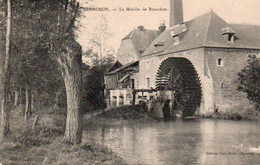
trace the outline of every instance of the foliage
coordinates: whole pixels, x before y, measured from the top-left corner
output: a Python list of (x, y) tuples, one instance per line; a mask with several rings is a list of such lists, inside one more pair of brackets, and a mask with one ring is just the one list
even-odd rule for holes
[(141, 120), (145, 121), (150, 120), (152, 121), (152, 113), (147, 111), (147, 109), (139, 105), (136, 105), (133, 109), (132, 106), (127, 105), (127, 106), (114, 107), (98, 115), (97, 118), (103, 118), (111, 120), (112, 119), (118, 119), (127, 120), (131, 121), (132, 119), (135, 123), (136, 121), (137, 120)]
[[(77, 0), (57, 0), (53, 1), (47, 0), (12, 0), (12, 21), (13, 25), (12, 32), (12, 46), (11, 71), (12, 83), (8, 84), (10, 89), (8, 92), (17, 94), (18, 89), (26, 90), (26, 92), (20, 92), (20, 100), (25, 93), (26, 93), (26, 114), (30, 114), (30, 110), (33, 105), (33, 99), (37, 99), (37, 102), (43, 104), (57, 102), (57, 98), (65, 93), (65, 88), (66, 90), (68, 106), (67, 110), (68, 113), (67, 118), (74, 117), (70, 112), (81, 115), (81, 74), (81, 47), (77, 42), (75, 33), (77, 29), (76, 21), (79, 16), (80, 18), (81, 9)], [(6, 6), (1, 3), (0, 6), (1, 10), (0, 14), (1, 30), (6, 26), (3, 20), (6, 20), (5, 16)], [(81, 131), (73, 131), (76, 129), (66, 130), (66, 134), (69, 140), (76, 136), (82, 138), (81, 137)], [(76, 123), (68, 123), (67, 121), (68, 128), (76, 127), (77, 129)], [(80, 126), (82, 121), (81, 119), (76, 120), (66, 120), (69, 121), (78, 122)], [(77, 92), (70, 92), (76, 88)], [(70, 98), (77, 98), (71, 101)], [(5, 41), (1, 37), (1, 41)], [(9, 75), (2, 77), (10, 77)], [(73, 82), (74, 87), (71, 86)]]
[(202, 115), (203, 118), (210, 118), (219, 119), (236, 120), (258, 120), (260, 119), (260, 115), (259, 111), (255, 110), (253, 106), (241, 107), (242, 106), (238, 106), (234, 107), (227, 108), (223, 111), (215, 112), (214, 113), (208, 112)]
[[(58, 6), (60, 1), (50, 1), (46, 0), (40, 1), (31, 1), (21, 0), (23, 1), (14, 0), (13, 7), (13, 36), (11, 65), (11, 82), (10, 86), (13, 90), (17, 90), (21, 86), (23, 91), (26, 83), (37, 93), (38, 104), (49, 105), (56, 102), (59, 105), (65, 105), (66, 99), (65, 88), (56, 58), (58, 50), (59, 43), (54, 41), (59, 41), (63, 32), (64, 35), (66, 30), (65, 26), (69, 24), (69, 17), (74, 16), (67, 14), (68, 18), (61, 14)], [(89, 103), (93, 104), (94, 109), (98, 108), (102, 102), (99, 97), (100, 93), (102, 90), (102, 75), (106, 70), (114, 61), (114, 55), (109, 54), (100, 59), (99, 55), (91, 49), (84, 54), (86, 58), (90, 59), (91, 63), (94, 67), (90, 69), (83, 68), (84, 94), (84, 104)], [(102, 26), (98, 26), (97, 31), (93, 32), (93, 37), (91, 41), (90, 47), (97, 47), (101, 46), (99, 40), (101, 36), (104, 41), (108, 37), (106, 20), (103, 16), (100, 21)], [(74, 39), (77, 26), (73, 25), (72, 29), (70, 29), (69, 33)], [(112, 51), (103, 44), (102, 49), (104, 54)], [(60, 20), (66, 20), (58, 22), (58, 15), (60, 15)], [(60, 28), (59, 32), (56, 30)], [(94, 101), (91, 99), (95, 97)]]
[(86, 52), (84, 52), (83, 56), (87, 59), (88, 59), (91, 65), (93, 66), (104, 65), (104, 66), (111, 65), (115, 60), (114, 54), (108, 54), (102, 58), (102, 61), (101, 58), (97, 55), (99, 54), (95, 53), (93, 49), (91, 49), (87, 50)]
[[(50, 52), (50, 44), (52, 40), (56, 40), (55, 34), (57, 30), (57, 19), (55, 7), (58, 5), (54, 2), (45, 0), (41, 1), (12, 0), (13, 4), (12, 5), (13, 12), (12, 13), (12, 20), (13, 26), (12, 30), (11, 69), (11, 81), (10, 88), (11, 92), (21, 87), (23, 92), (26, 84), (29, 86), (31, 90), (35, 91), (39, 102), (44, 104), (54, 100), (55, 94), (64, 89), (62, 79), (56, 60)], [(3, 5), (1, 9), (4, 10)], [(4, 27), (4, 24), (0, 27)], [(0, 22), (4, 23), (4, 21)]]
[[(16, 90), (21, 87), (22, 91), (24, 91), (26, 85), (37, 94), (37, 102), (43, 104), (54, 104), (60, 97), (64, 101), (65, 88), (59, 66), (56, 59), (59, 54), (61, 47), (68, 38), (75, 38), (75, 32), (77, 28), (74, 23), (71, 22), (72, 18), (80, 16), (80, 10), (75, 16), (73, 11), (77, 4), (76, 1), (66, 1), (62, 0), (54, 1), (44, 0), (40, 1), (32, 0), (12, 0), (12, 10), (13, 8), (12, 19), (13, 24), (12, 33), (12, 40), (11, 73), (11, 80), (10, 89), (12, 93)], [(4, 12), (0, 12), (1, 31), (5, 32), (5, 16)], [(6, 7), (2, 2), (0, 6), (1, 11), (4, 11)], [(64, 8), (66, 8), (66, 12), (62, 12)], [(65, 2), (69, 2), (66, 7)], [(1, 41), (4, 41), (3, 37)]]
[(83, 53), (83, 57), (90, 63), (91, 67), (87, 70), (83, 70), (83, 98), (84, 110), (87, 111), (95, 110), (104, 108), (105, 103), (103, 95), (104, 89), (104, 75), (114, 62), (115, 60), (114, 54), (115, 54), (113, 49), (104, 43), (111, 36), (108, 32), (107, 19), (103, 16), (99, 18), (99, 23), (95, 30), (91, 36), (92, 36), (89, 42), (89, 49), (85, 52)]
[(87, 111), (99, 109), (103, 108), (100, 106), (103, 105), (104, 101), (102, 100), (101, 99), (100, 95), (103, 89), (102, 84), (102, 72), (100, 67), (99, 66), (95, 66), (85, 71), (83, 71), (83, 101), (84, 99), (83, 103), (84, 111)]
[(241, 71), (239, 74), (239, 79), (240, 84), (238, 88), (238, 90), (248, 93), (247, 94), (248, 99), (256, 103), (257, 103), (259, 109), (260, 99), (260, 59), (255, 56), (257, 55), (250, 55), (249, 57), (247, 66), (241, 70)]
[(114, 61), (114, 57), (112, 55), (110, 56), (105, 56), (107, 57), (103, 59), (103, 65), (98, 65), (101, 63), (99, 58), (97, 56), (92, 60), (94, 65), (91, 67), (87, 67), (87, 69), (83, 69), (83, 106), (84, 111), (90, 111), (99, 109), (104, 108), (105, 102), (102, 96), (104, 89), (103, 80), (104, 82), (104, 75), (109, 68), (110, 68)]

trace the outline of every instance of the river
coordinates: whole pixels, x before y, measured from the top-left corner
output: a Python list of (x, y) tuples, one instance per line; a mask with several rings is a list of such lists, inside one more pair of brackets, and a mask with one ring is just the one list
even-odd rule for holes
[(254, 121), (236, 121), (222, 120), (200, 119), (194, 119), (185, 121), (180, 120), (151, 122), (137, 122), (125, 124), (114, 124), (109, 122), (100, 124), (98, 123), (87, 123), (84, 133), (85, 138), (89, 139), (106, 146), (123, 158), (128, 164), (150, 164), (154, 165), (159, 164), (172, 164), (176, 165), (181, 164), (196, 164), (209, 165), (214, 164), (218, 165), (222, 164), (231, 165), (249, 165), (260, 164), (260, 154), (250, 152), (250, 149), (260, 146), (260, 122)]

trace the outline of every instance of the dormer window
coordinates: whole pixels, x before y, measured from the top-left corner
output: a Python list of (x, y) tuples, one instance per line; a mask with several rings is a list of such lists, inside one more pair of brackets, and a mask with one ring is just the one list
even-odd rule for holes
[(230, 43), (234, 43), (236, 39), (235, 33), (236, 35), (235, 31), (228, 27), (227, 28), (223, 28), (222, 30), (222, 34), (226, 41)]
[(187, 31), (186, 23), (185, 25), (185, 23), (181, 23), (181, 24), (176, 25), (172, 27), (171, 27), (170, 31), (171, 29), (170, 33), (171, 31), (171, 36), (173, 37), (174, 41), (174, 45), (178, 45), (181, 41), (182, 37), (180, 37), (184, 35), (181, 35)]
[(232, 34), (228, 34), (228, 41), (233, 42), (234, 42), (234, 35)]
[(179, 35), (187, 31), (187, 28), (185, 23), (180, 23), (182, 24), (179, 24), (175, 26), (171, 27), (171, 36), (174, 37)]
[(178, 45), (180, 43), (180, 39), (179, 36), (175, 36), (173, 37), (174, 41), (174, 45)]

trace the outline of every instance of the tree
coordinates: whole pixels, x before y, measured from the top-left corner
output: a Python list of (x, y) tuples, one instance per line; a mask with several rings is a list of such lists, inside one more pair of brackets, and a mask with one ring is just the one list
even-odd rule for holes
[[(22, 85), (24, 85), (28, 95), (27, 94), (28, 108), (32, 101), (31, 91), (37, 89), (35, 84), (39, 81), (41, 76), (37, 75), (42, 72), (36, 68), (44, 68), (42, 64), (48, 63), (47, 59), (54, 60), (56, 61), (62, 74), (65, 86), (67, 102), (67, 117), (65, 134), (64, 139), (69, 142), (74, 143), (81, 143), (82, 125), (82, 97), (81, 90), (82, 86), (81, 69), (81, 47), (75, 40), (76, 36), (74, 32), (78, 29), (75, 23), (80, 14), (80, 8), (79, 3), (75, 0), (57, 0), (53, 1), (45, 0), (40, 1), (36, 0), (12, 0), (16, 2), (13, 7), (15, 8), (15, 21), (19, 22), (15, 29), (17, 33), (15, 33), (15, 50), (17, 54), (21, 55), (21, 61), (23, 61), (20, 66), (21, 72), (17, 74), (20, 75)], [(44, 53), (39, 55), (39, 52), (46, 52)], [(17, 83), (19, 79), (13, 82)]]
[(98, 25), (96, 27), (94, 32), (93, 33), (89, 43), (90, 47), (88, 48), (91, 50), (93, 50), (99, 55), (100, 63), (101, 61), (100, 65), (102, 65), (102, 60), (107, 53), (112, 50), (112, 49), (108, 47), (105, 43), (105, 42), (111, 35), (108, 31), (108, 27), (106, 17), (102, 15), (100, 18)]
[(250, 55), (248, 61), (248, 63), (245, 68), (243, 68), (239, 74), (239, 79), (240, 85), (238, 86), (238, 90), (241, 91), (246, 92), (247, 94), (247, 98), (252, 101), (256, 103), (258, 111), (259, 110), (260, 100), (260, 59), (255, 56), (257, 55)]
[(82, 50), (80, 45), (76, 42), (74, 33), (76, 20), (80, 13), (79, 10), (79, 3), (75, 0), (60, 1), (58, 4), (59, 11), (58, 16), (58, 32), (57, 41), (52, 42), (52, 46), (54, 47), (54, 53), (57, 59), (60, 66), (63, 79), (64, 79), (66, 92), (67, 102), (67, 116), (65, 134), (64, 138), (66, 142), (75, 143), (80, 143), (82, 136), (83, 121), (82, 112), (82, 75), (81, 71), (82, 63)]
[(101, 109), (105, 107), (103, 103), (102, 105), (104, 98), (104, 73), (106, 68), (105, 67), (105, 61), (110, 60), (113, 55), (115, 53), (114, 49), (106, 44), (105, 44), (107, 40), (111, 35), (108, 31), (107, 19), (106, 18), (104, 15), (101, 15), (100, 19), (99, 17), (99, 22), (95, 29), (95, 30), (92, 34), (92, 36), (89, 43), (90, 46), (88, 51), (84, 54), (86, 58), (90, 58), (91, 60), (92, 65), (96, 66), (100, 65), (99, 66), (101, 73), (101, 78), (100, 76), (101, 83), (101, 87), (99, 93), (99, 103), (101, 103), (99, 108)]
[(20, 105), (25, 101), (25, 109), (21, 105), (22, 114), (24, 114), (26, 120), (29, 118), (36, 104), (46, 105), (52, 103), (55, 99), (56, 92), (63, 89), (63, 85), (61, 75), (58, 71), (58, 64), (56, 58), (49, 53), (49, 49), (50, 41), (56, 39), (52, 36), (57, 33), (57, 17), (51, 9), (55, 4), (48, 3), (48, 1), (41, 1), (13, 0), (12, 9), (13, 7), (13, 21), (12, 50), (12, 54), (14, 54), (11, 59), (11, 88), (12, 86), (11, 92), (15, 94), (15, 104), (20, 98)]
[(62, 51), (62, 55), (58, 56), (58, 61), (61, 67), (62, 75), (64, 79), (66, 91), (67, 103), (67, 117), (65, 135), (65, 140), (72, 143), (80, 143), (81, 141), (83, 122), (82, 115), (82, 79), (81, 66), (82, 62), (81, 59), (81, 47), (78, 43), (73, 40), (67, 40), (66, 47), (65, 46), (66, 49)]
[(5, 55), (4, 59), (3, 56), (0, 58), (1, 64), (1, 73), (0, 77), (1, 79), (0, 84), (1, 82), (0, 86), (1, 98), (0, 96), (1, 102), (1, 116), (0, 135), (0, 141), (4, 139), (8, 136), (10, 132), (9, 123), (9, 108), (7, 102), (7, 97), (9, 81), (9, 74), (10, 50), (11, 26), (11, 0), (7, 0), (7, 16), (6, 35), (6, 44), (5, 49), (6, 52)]
[[(101, 59), (97, 56), (99, 55), (95, 53), (91, 50), (88, 50), (84, 55), (88, 57), (91, 61), (92, 67), (83, 70), (83, 102), (84, 100), (83, 109), (86, 111), (91, 111), (96, 110), (102, 108), (104, 108), (105, 102), (104, 98), (100, 97), (100, 93), (103, 93), (104, 89), (103, 80), (104, 82), (104, 72), (106, 72), (111, 66), (114, 63), (115, 59), (113, 55), (109, 54), (103, 58), (101, 63)], [(102, 63), (104, 65), (99, 65)]]

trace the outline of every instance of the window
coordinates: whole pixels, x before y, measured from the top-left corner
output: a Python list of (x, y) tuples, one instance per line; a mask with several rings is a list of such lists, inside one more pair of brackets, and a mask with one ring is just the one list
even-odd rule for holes
[(225, 88), (224, 87), (224, 83), (222, 81), (221, 85), (221, 89)]
[(131, 79), (131, 88), (134, 89), (135, 89), (135, 84), (134, 81), (135, 83), (134, 79)]
[(228, 34), (228, 41), (233, 42), (234, 42), (234, 35), (232, 34)]
[(227, 27), (222, 29), (222, 34), (226, 41), (230, 43), (234, 43), (236, 39), (239, 39), (235, 36), (236, 32), (229, 27)]
[(180, 39), (179, 36), (175, 36), (173, 37), (174, 41), (174, 45), (178, 45), (180, 43)]
[(150, 78), (147, 78), (147, 87), (149, 90), (150, 86)]
[(222, 58), (218, 58), (217, 61), (217, 66), (224, 66), (223, 61), (223, 59)]

